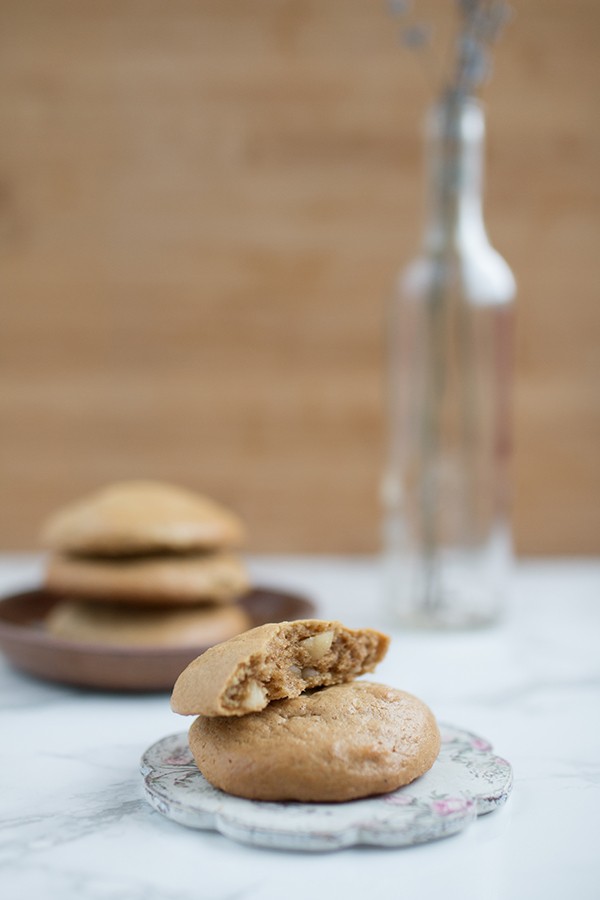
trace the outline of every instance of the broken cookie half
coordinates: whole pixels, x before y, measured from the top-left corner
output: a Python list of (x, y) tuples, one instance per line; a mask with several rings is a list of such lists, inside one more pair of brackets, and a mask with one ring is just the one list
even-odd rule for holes
[(171, 699), (172, 710), (183, 715), (240, 716), (262, 710), (273, 700), (297, 697), (306, 690), (347, 682), (374, 669), (387, 653), (389, 637), (372, 629), (351, 630), (338, 622), (311, 619), (262, 625), (211, 648), (191, 663), (177, 679)]

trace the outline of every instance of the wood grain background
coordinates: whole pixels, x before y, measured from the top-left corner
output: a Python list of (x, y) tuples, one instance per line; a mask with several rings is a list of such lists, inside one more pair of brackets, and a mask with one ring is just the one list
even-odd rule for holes
[[(113, 478), (158, 476), (205, 490), (240, 509), (249, 523), (254, 551), (372, 552), (380, 540), (377, 488), (382, 456), (381, 343), (383, 301), (396, 271), (417, 249), (421, 216), (420, 121), (430, 94), (417, 61), (397, 46), (396, 27), (376, 0), (144, 0), (4, 0), (0, 7), (0, 548), (34, 548), (40, 521), (55, 506)], [(487, 220), (494, 244), (511, 263), (519, 282), (514, 482), (516, 546), (524, 553), (600, 553), (599, 145), (597, 46), (600, 6), (593, 0), (523, 0), (497, 55), (494, 78), (486, 93), (488, 112)]]

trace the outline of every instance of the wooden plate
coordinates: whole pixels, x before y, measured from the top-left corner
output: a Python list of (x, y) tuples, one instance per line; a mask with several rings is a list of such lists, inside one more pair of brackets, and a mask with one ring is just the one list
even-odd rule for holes
[[(171, 690), (177, 677), (190, 661), (206, 650), (209, 646), (198, 646), (183, 648), (128, 648), (69, 641), (49, 635), (43, 628), (44, 619), (60, 598), (43, 590), (39, 589), (9, 596), (0, 601), (0, 649), (15, 667), (41, 678), (80, 686), (117, 691), (156, 691)], [(254, 626), (269, 622), (311, 617), (316, 608), (311, 601), (301, 596), (272, 589), (258, 587), (248, 592), (239, 601), (248, 613)]]

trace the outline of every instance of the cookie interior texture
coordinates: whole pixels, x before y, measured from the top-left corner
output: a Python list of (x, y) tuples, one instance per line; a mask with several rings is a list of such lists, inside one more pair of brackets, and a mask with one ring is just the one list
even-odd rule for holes
[(174, 688), (171, 703), (174, 711), (184, 715), (225, 716), (243, 716), (263, 709), (272, 701), (288, 697), (296, 697), (306, 690), (350, 681), (359, 675), (372, 671), (388, 650), (389, 640), (387, 636), (371, 629), (348, 629), (339, 622), (312, 619), (263, 625), (207, 651), (191, 663), (178, 678)]
[(340, 802), (393, 791), (425, 773), (434, 763), (440, 748), (440, 736), (434, 716), (424, 703), (410, 694), (382, 685), (362, 681), (325, 688), (293, 698), (277, 701), (261, 712), (240, 717), (197, 718), (190, 729), (189, 740), (191, 750), (202, 774), (214, 786), (231, 794), (251, 799), (267, 801)]
[(171, 484), (152, 481), (130, 481), (112, 484), (59, 510), (46, 524), (42, 536), (44, 545), (54, 551), (88, 555), (109, 556), (151, 553), (163, 550), (181, 552), (197, 549), (212, 549), (239, 545), (244, 538), (244, 529), (239, 517), (218, 503), (204, 496)]
[(96, 558), (52, 553), (44, 576), (47, 590), (60, 595), (94, 599), (100, 602), (113, 602), (118, 599), (128, 603), (165, 605), (178, 604), (231, 603), (249, 588), (249, 578), (243, 562), (231, 552), (219, 551), (213, 553), (176, 555), (151, 555), (134, 557)]
[(69, 641), (120, 647), (201, 647), (225, 640), (244, 631), (251, 624), (249, 617), (242, 608), (237, 606), (188, 608), (155, 608), (127, 607), (120, 604), (100, 604), (73, 600), (57, 603), (48, 616), (45, 623), (46, 630), (55, 637)]

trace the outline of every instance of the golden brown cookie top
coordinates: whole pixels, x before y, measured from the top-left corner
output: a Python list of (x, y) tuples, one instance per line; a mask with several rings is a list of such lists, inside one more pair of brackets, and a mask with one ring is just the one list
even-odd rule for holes
[(241, 716), (264, 709), (271, 701), (287, 697), (297, 697), (307, 689), (350, 681), (361, 674), (372, 671), (385, 655), (389, 644), (388, 636), (370, 629), (348, 629), (339, 622), (311, 619), (262, 625), (208, 650), (189, 665), (178, 678), (173, 691), (171, 704), (174, 711), (184, 715), (225, 716)]
[(434, 716), (424, 703), (412, 695), (381, 684), (361, 681), (324, 688), (292, 699), (277, 700), (262, 712), (237, 718), (209, 718), (201, 716), (194, 721), (189, 734), (190, 747), (200, 770), (211, 784), (234, 795), (265, 801), (339, 802), (392, 791), (415, 780), (432, 766), (440, 750), (440, 735)]
[(129, 481), (110, 485), (60, 510), (50, 518), (43, 530), (42, 537), (44, 545), (52, 550), (83, 555), (114, 556), (161, 552), (189, 552), (195, 550), (209, 550), (239, 545), (244, 539), (244, 527), (237, 516), (213, 500), (177, 486), (156, 481)]

